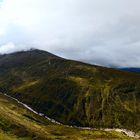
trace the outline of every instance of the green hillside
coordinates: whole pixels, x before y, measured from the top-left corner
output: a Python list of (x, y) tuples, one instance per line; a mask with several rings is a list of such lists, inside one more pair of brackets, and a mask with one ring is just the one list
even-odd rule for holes
[(104, 128), (123, 128), (135, 131), (140, 131), (140, 74), (125, 72), (112, 69), (87, 64), (75, 61), (63, 59), (47, 52), (38, 50), (29, 50), (31, 51), (19, 52), (0, 56), (0, 91), (4, 93), (5, 92), (10, 95), (29, 105), (31, 107), (37, 111), (46, 115), (64, 124), (74, 125), (79, 126), (87, 126), (99, 128), (101, 127)]
[(113, 131), (109, 132), (93, 130), (85, 130), (67, 127), (68, 126), (58, 125), (54, 124), (47, 120), (29, 111), (21, 105), (18, 104), (13, 100), (5, 96), (0, 93), (0, 140), (59, 140), (68, 140), (66, 139), (73, 140), (94, 140), (92, 139), (99, 140), (106, 140), (110, 139), (113, 140), (124, 139), (128, 140), (132, 139), (128, 137), (123, 134)]

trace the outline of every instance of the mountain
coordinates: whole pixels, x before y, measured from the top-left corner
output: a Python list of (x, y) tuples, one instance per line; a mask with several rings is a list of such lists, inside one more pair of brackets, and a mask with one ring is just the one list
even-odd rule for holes
[(71, 60), (67, 60), (57, 56), (45, 51), (37, 50), (30, 50), (28, 51), (23, 51), (10, 54), (1, 55), (0, 60), (0, 92), (5, 93), (15, 98), (28, 105), (38, 112), (42, 113), (64, 124), (80, 126), (86, 127), (103, 128), (123, 128), (139, 132), (140, 130), (140, 75), (136, 73), (124, 72), (124, 71), (87, 64), (80, 62)]
[(120, 70), (122, 70), (130, 72), (135, 72), (139, 73), (140, 72), (140, 68), (120, 68)]

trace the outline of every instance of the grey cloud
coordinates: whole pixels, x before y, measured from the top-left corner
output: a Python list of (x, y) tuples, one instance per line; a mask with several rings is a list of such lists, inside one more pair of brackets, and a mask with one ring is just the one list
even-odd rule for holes
[[(23, 18), (18, 15), (20, 20), (16, 21), (17, 18), (13, 19), (9, 21), (9, 26), (7, 27), (7, 31), (4, 35), (0, 36), (0, 43), (2, 47), (0, 47), (0, 52), (10, 52), (21, 49), (28, 49), (31, 47), (33, 47), (46, 50), (66, 58), (79, 60), (90, 63), (95, 64), (107, 66), (126, 67), (140, 67), (140, 26), (140, 18), (139, 9), (140, 1), (138, 0), (133, 1), (129, 0), (117, 0), (119, 1), (108, 0), (104, 1), (100, 0), (70, 0), (66, 1), (62, 0), (58, 1), (59, 0), (50, 1), (52, 0), (40, 0), (40, 4), (37, 0), (31, 0), (32, 2), (29, 8), (29, 10), (31, 6), (30, 16), (26, 15), (21, 11)], [(9, 47), (9, 42), (11, 42), (10, 44), (14, 44), (13, 47)], [(13, 0), (13, 2), (17, 2), (17, 0)], [(27, 0), (23, 2), (29, 3)], [(27, 8), (26, 14), (27, 14), (28, 10)]]

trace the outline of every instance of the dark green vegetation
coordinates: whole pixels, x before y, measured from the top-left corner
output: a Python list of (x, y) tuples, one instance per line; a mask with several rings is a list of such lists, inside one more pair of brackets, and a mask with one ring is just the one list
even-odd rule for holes
[(110, 128), (116, 127), (117, 128), (123, 128), (138, 131), (140, 130), (140, 74), (125, 72), (107, 68), (90, 65), (79, 62), (63, 59), (53, 55), (47, 52), (38, 50), (31, 50), (31, 51), (12, 53), (14, 54), (0, 55), (0, 91), (9, 94), (14, 97), (27, 104), (39, 112), (41, 112), (54, 119), (62, 123), (67, 124), (80, 126), (84, 126)]
[(18, 103), (0, 94), (0, 140), (59, 140), (87, 140), (94, 140), (92, 139), (99, 140), (106, 140), (110, 139), (111, 140), (126, 139), (130, 140), (130, 138), (129, 138), (123, 134), (116, 132), (112, 131), (112, 132), (99, 131), (91, 130), (83, 130), (72, 128), (70, 128), (66, 126), (53, 124), (46, 119), (35, 114), (31, 112), (26, 109), (21, 105), (17, 104)]

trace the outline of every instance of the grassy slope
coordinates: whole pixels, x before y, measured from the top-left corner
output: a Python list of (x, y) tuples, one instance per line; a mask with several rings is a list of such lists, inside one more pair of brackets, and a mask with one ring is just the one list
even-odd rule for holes
[(119, 71), (112, 69), (90, 65), (74, 61), (66, 60), (52, 55), (42, 51), (35, 50), (33, 51), (23, 52), (2, 56), (0, 59), (0, 88), (2, 92), (6, 92), (22, 101), (38, 111), (42, 112), (46, 114), (50, 117), (55, 119), (65, 124), (69, 124), (82, 126), (101, 127), (113, 127), (131, 129), (139, 132), (140, 120), (139, 121), (140, 116), (140, 74), (136, 74), (132, 73)]
[(101, 139), (105, 140), (110, 139), (129, 139), (128, 137), (120, 133), (114, 132), (95, 131), (91, 130), (83, 130), (72, 128), (67, 127), (62, 125), (57, 125), (50, 122), (48, 120), (38, 116), (39, 115), (34, 114), (26, 109), (22, 106), (18, 104), (14, 101), (0, 94), (0, 140), (52, 140), (59, 139), (64, 140), (68, 139), (72, 140), (97, 139), (95, 140)]

